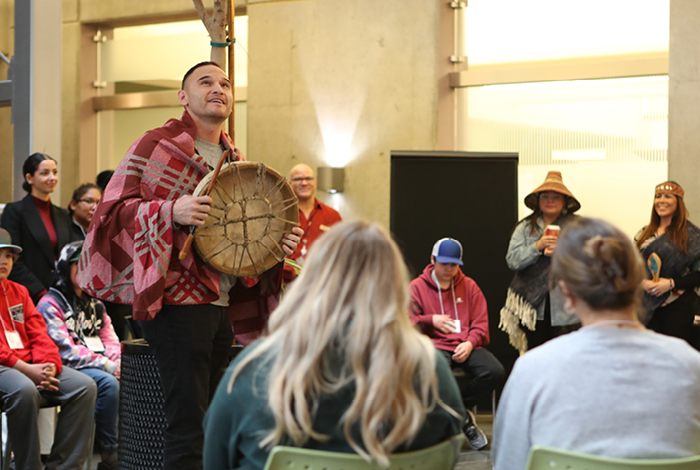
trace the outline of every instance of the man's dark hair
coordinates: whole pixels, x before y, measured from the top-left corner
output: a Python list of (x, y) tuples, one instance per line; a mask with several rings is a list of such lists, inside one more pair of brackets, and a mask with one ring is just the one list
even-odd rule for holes
[(188, 70), (185, 74), (182, 80), (181, 87), (181, 89), (184, 89), (185, 83), (188, 77), (197, 69), (201, 67), (206, 66), (212, 65), (217, 67), (223, 70), (223, 69), (218, 63), (211, 61), (204, 61), (206, 62), (201, 62), (195, 65)]

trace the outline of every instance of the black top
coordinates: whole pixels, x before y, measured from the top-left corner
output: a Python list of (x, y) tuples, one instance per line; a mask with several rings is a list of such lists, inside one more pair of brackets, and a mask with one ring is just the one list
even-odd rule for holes
[(73, 235), (71, 218), (66, 210), (52, 204), (50, 210), (57, 237), (57, 252), (54, 253), (49, 235), (45, 227), (38, 209), (31, 196), (27, 195), (20, 201), (7, 204), (0, 220), (0, 226), (10, 233), (13, 243), (24, 248), (10, 274), (9, 279), (25, 286), (34, 300), (39, 292), (50, 289), (54, 279), (55, 263), (58, 254), (65, 244), (79, 239)]

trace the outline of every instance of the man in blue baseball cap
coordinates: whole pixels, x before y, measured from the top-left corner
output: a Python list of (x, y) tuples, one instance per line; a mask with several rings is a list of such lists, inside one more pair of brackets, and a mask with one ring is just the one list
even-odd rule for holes
[(411, 320), (431, 339), (438, 350), (448, 361), (453, 369), (463, 369), (471, 380), (461, 394), (467, 411), (467, 419), (463, 428), (469, 445), (474, 449), (482, 449), (488, 445), (487, 435), (476, 425), (474, 415), (470, 410), (480, 397), (489, 394), (497, 387), (501, 386), (505, 378), (504, 366), (484, 347), (489, 343), (489, 328), (487, 306), (483, 293), (474, 280), (464, 275), (461, 270), (463, 251), (460, 241), (450, 238), (443, 238), (435, 243), (431, 255), (431, 262), (419, 277), (411, 281)]

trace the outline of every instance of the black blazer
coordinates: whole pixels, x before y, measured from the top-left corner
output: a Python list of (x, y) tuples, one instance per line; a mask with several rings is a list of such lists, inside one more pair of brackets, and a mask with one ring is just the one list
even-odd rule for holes
[(67, 211), (52, 204), (50, 210), (57, 237), (57, 247), (58, 253), (54, 254), (49, 236), (41, 218), (39, 211), (31, 196), (27, 195), (20, 201), (7, 204), (0, 220), (0, 226), (10, 233), (13, 243), (23, 248), (22, 252), (12, 268), (9, 279), (25, 286), (29, 291), (30, 296), (35, 300), (38, 293), (51, 287), (54, 279), (55, 259), (65, 244), (75, 240), (72, 230), (72, 222)]

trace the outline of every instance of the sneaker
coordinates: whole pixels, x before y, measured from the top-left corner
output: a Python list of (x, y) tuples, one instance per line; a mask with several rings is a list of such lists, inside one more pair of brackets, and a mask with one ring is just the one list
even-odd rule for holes
[(484, 448), (488, 445), (488, 439), (486, 435), (476, 424), (475, 417), (471, 410), (466, 409), (467, 417), (464, 425), (463, 426), (463, 431), (466, 436), (467, 443), (473, 450), (480, 450)]

